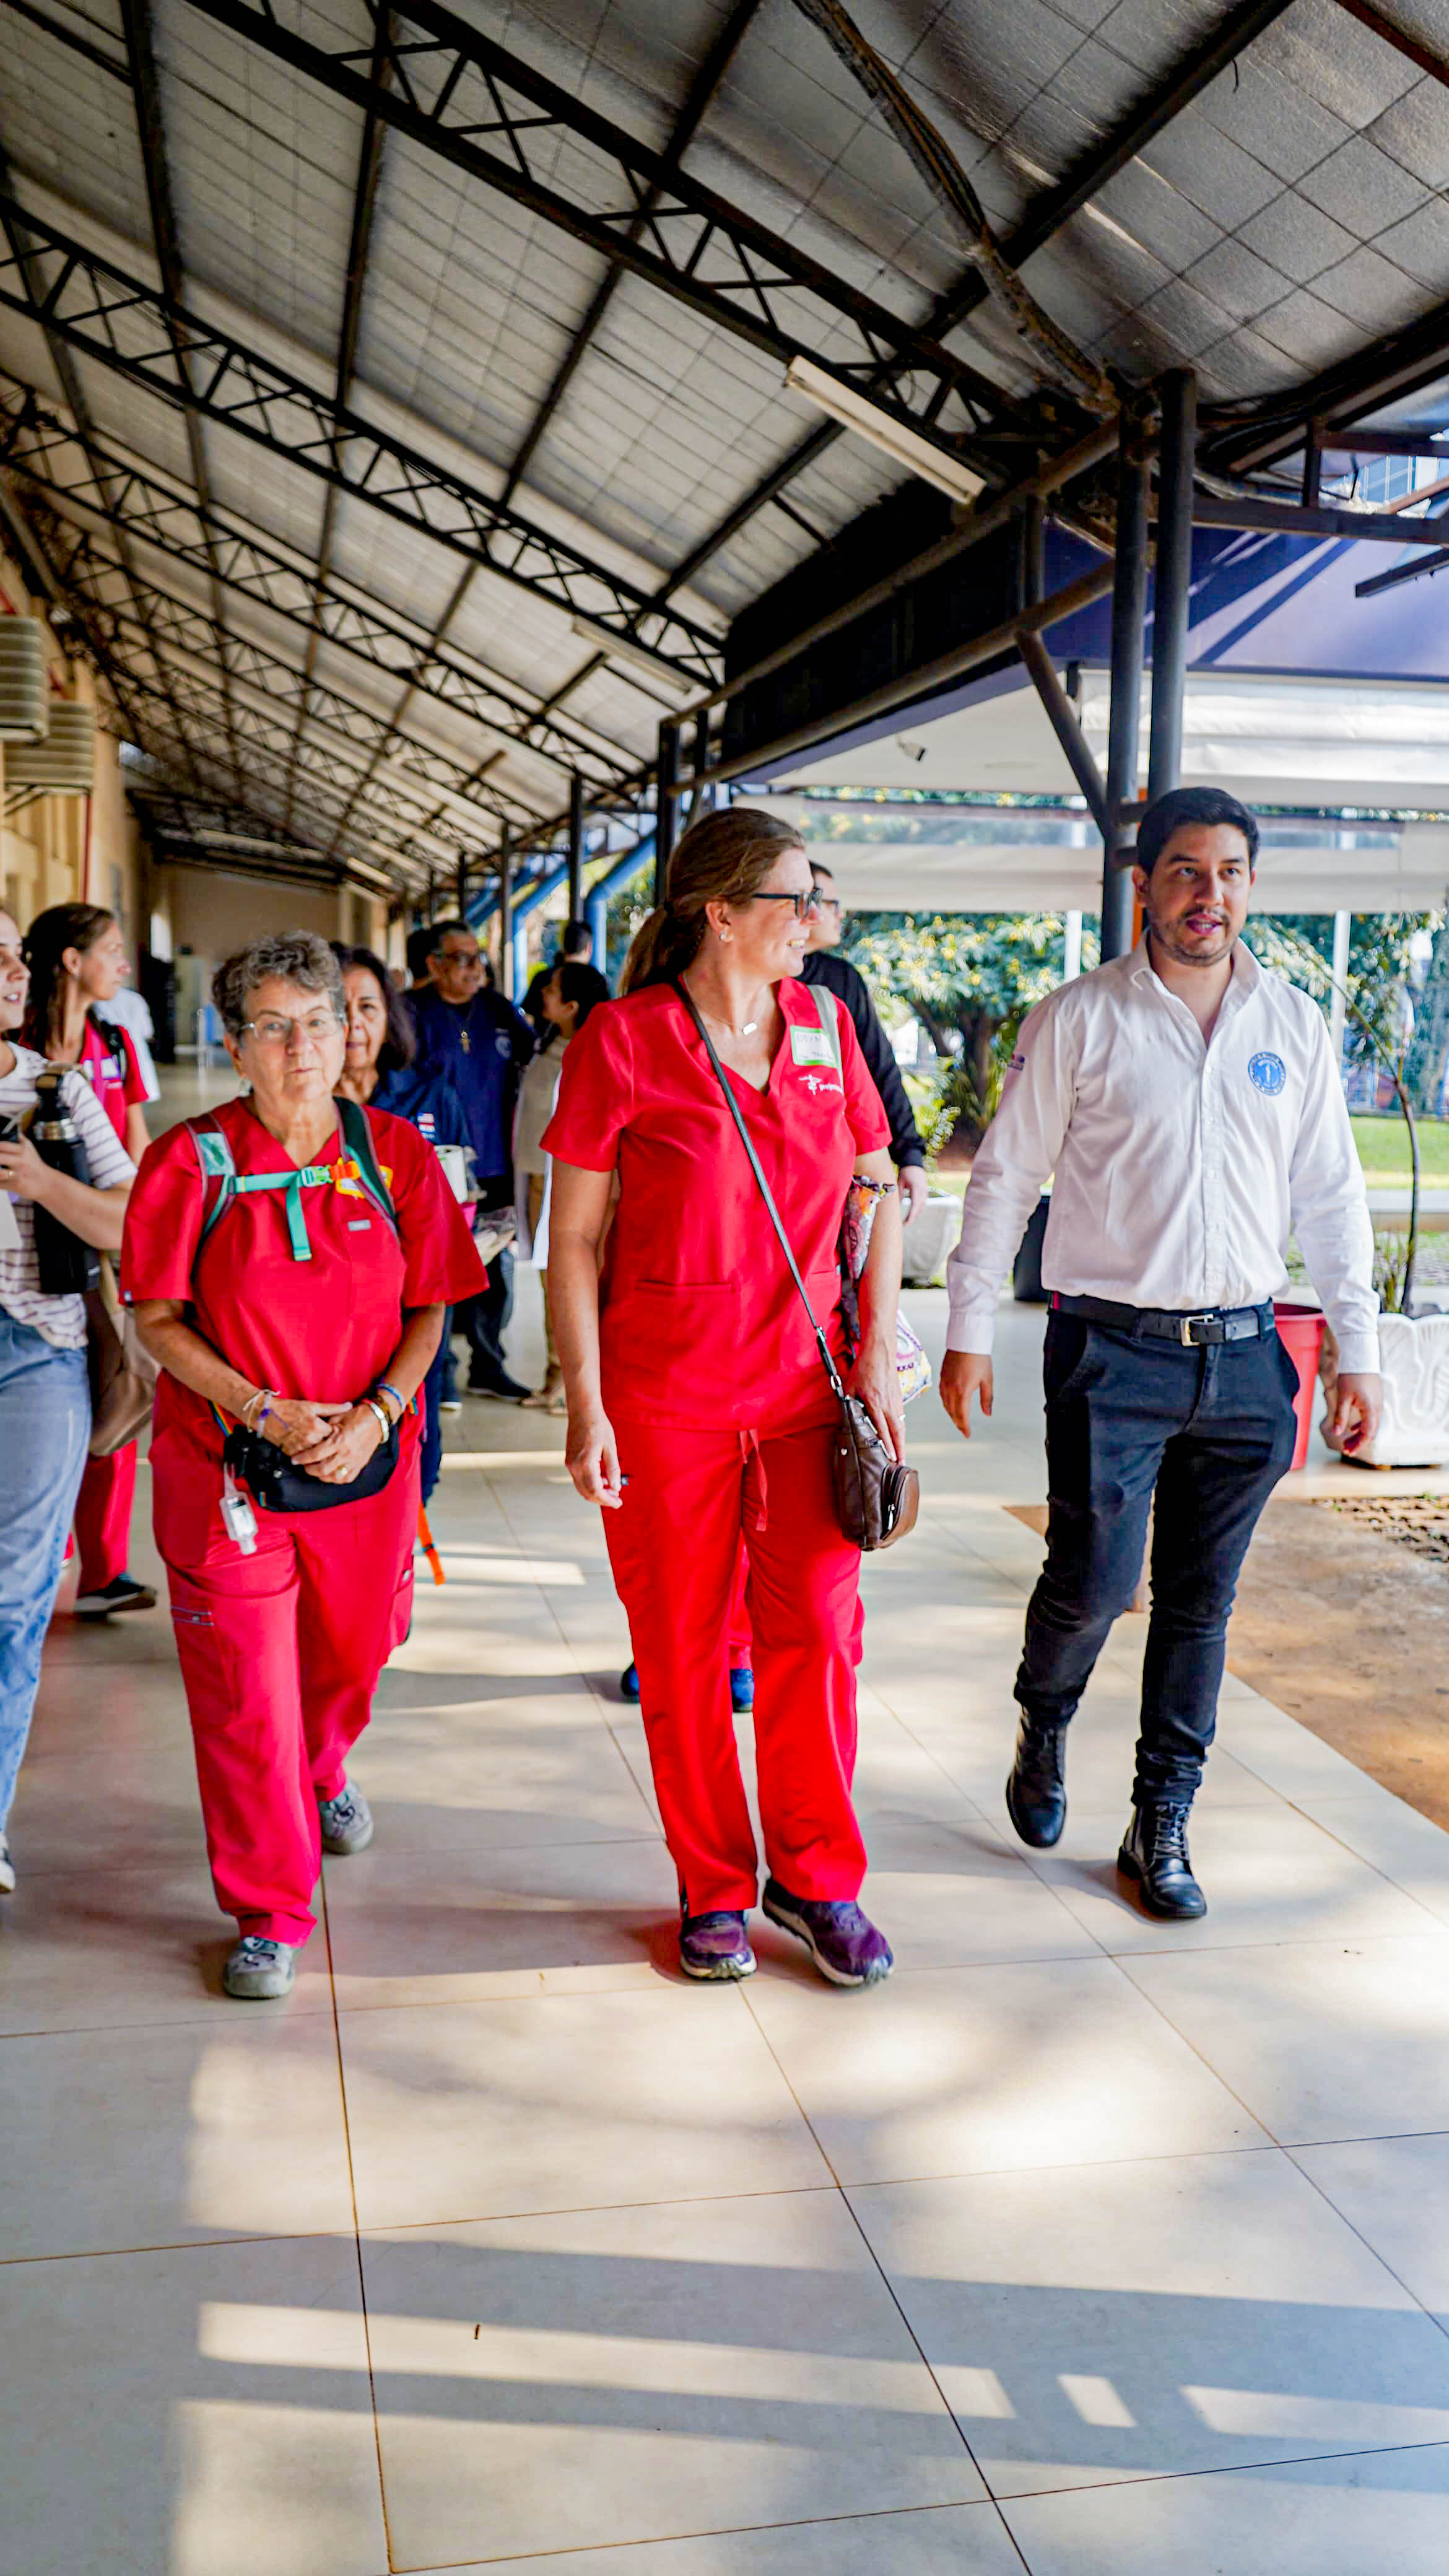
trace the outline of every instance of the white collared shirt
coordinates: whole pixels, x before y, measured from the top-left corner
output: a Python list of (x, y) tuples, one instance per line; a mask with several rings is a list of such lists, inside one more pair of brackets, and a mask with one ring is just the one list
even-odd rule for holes
[(1378, 1369), (1377, 1296), (1372, 1285), (1373, 1241), (1366, 1191), (1325, 1023), (1310, 996), (1265, 970), (1239, 941), (1231, 980), (1207, 1043), (1188, 1007), (1156, 977), (1144, 941), (1130, 953), (1058, 989), (1029, 1014), (967, 1190), (961, 1240), (948, 1265), (950, 1350), (990, 1353), (998, 1294), (1044, 1182), (1055, 1173), (1041, 1274), (1047, 1289), (1180, 1313), (1261, 1303), (1282, 1289), (1291, 1230), (1333, 1327), (1344, 1371)]

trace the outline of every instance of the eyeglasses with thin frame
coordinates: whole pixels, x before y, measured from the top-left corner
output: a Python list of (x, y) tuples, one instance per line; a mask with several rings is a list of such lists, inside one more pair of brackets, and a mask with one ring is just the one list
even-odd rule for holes
[(805, 893), (766, 890), (756, 894), (748, 900), (788, 903), (793, 906), (797, 920), (804, 921), (814, 918), (820, 910), (822, 899), (817, 889), (813, 887)]
[(268, 1049), (283, 1049), (290, 1046), (295, 1036), (299, 1034), (315, 1047), (322, 1048), (333, 1031), (346, 1026), (345, 1018), (332, 1011), (318, 1011), (300, 1019), (268, 1014), (258, 1021), (243, 1024), (241, 1035), (253, 1035), (261, 1047)]

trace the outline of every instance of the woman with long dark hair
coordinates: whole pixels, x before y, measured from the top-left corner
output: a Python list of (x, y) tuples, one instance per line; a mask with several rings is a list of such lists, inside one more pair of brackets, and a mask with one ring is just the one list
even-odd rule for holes
[[(847, 1014), (798, 981), (817, 889), (793, 827), (742, 807), (694, 823), (674, 851), (664, 900), (630, 949), (622, 1001), (595, 1010), (566, 1055), (557, 1111), (542, 1141), (555, 1160), (549, 1282), (568, 1403), (567, 1463), (579, 1494), (602, 1507), (611, 1563), (634, 1643), (655, 1786), (681, 1893), (681, 1968), (692, 1978), (743, 1978), (755, 1968), (745, 1920), (757, 1897), (757, 1856), (736, 1753), (727, 1670), (728, 1614), (743, 1535), (755, 1637), (755, 1724), (766, 1863), (765, 1914), (804, 1942), (821, 1973), (837, 1985), (871, 1985), (890, 1972), (891, 1949), (856, 1902), (867, 1863), (851, 1800), (860, 1640), (859, 1551), (841, 1530), (831, 1468), (838, 1407), (723, 1089), (737, 1102), (838, 1365), (897, 1458), (904, 1449), (894, 1344), (901, 1238), (887, 1123)], [(836, 1249), (846, 1191), (855, 1173), (880, 1186), (880, 1211), (860, 1287), (861, 1345), (852, 1370), (846, 1354)]]
[(126, 1200), (135, 1172), (109, 1121), (77, 1071), (59, 1078), (59, 1106), (68, 1114), (88, 1155), (90, 1185), (44, 1161), (30, 1132), (45, 1062), (21, 1037), (28, 981), (19, 925), (0, 908), (0, 1457), (4, 1463), (4, 1500), (0, 1515), (0, 1894), (16, 1885), (5, 1829), (39, 1682), (42, 1645), (54, 1601), (91, 1427), (85, 1300), (75, 1289), (56, 1287), (51, 1266), (59, 1228), (97, 1249), (119, 1251)]
[[(465, 1108), (446, 1065), (420, 1071), (416, 1065), (416, 1037), (409, 1005), (393, 984), (381, 957), (365, 946), (333, 943), (346, 993), (346, 1031), (344, 1065), (337, 1094), (407, 1120), (434, 1148), (451, 1147), (459, 1157), (470, 1152)], [(419, 1392), (425, 1418), (420, 1459), (422, 1501), (426, 1506), (436, 1486), (442, 1457), (441, 1410), (450, 1352), (452, 1308), (444, 1314), (440, 1343)]]
[[(76, 1066), (97, 1097), (130, 1161), (138, 1166), (149, 1142), (144, 1106), (148, 1088), (130, 1034), (106, 1012), (131, 966), (116, 914), (103, 907), (75, 901), (50, 907), (33, 919), (24, 944), (31, 982), (22, 1040), (49, 1062)], [(137, 1444), (132, 1442), (106, 1456), (87, 1459), (74, 1517), (80, 1559), (77, 1616), (91, 1618), (155, 1607), (156, 1591), (127, 1571), (127, 1561), (137, 1468)]]

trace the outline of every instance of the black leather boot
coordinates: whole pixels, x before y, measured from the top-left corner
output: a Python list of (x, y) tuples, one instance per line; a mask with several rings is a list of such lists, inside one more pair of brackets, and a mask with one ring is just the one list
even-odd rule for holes
[(1182, 1793), (1159, 1796), (1135, 1805), (1131, 1824), (1119, 1850), (1117, 1865), (1120, 1874), (1136, 1885), (1144, 1910), (1158, 1918), (1172, 1920), (1196, 1919), (1207, 1913), (1206, 1899), (1192, 1872), (1186, 1834), (1191, 1799)]
[(1019, 1838), (1035, 1848), (1049, 1848), (1058, 1842), (1065, 1826), (1067, 1807), (1064, 1777), (1065, 1724), (1037, 1720), (1021, 1711), (1014, 1764), (1005, 1791), (1008, 1812)]

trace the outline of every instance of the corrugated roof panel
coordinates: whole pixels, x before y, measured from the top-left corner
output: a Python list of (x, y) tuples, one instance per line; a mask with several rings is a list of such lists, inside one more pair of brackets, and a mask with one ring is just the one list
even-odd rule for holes
[(431, 631), (467, 567), (461, 557), (383, 516), (362, 501), (346, 500), (338, 510), (333, 541), (333, 564), (337, 575)]
[[(363, 123), (360, 112), (264, 56), (256, 47), (173, 0), (154, 0), (163, 110), (181, 250), (187, 273), (271, 318), (282, 330), (320, 351), (334, 351), (340, 319), (353, 196)], [(304, 6), (298, 14), (308, 29), (344, 27), (366, 44), (368, 23), (363, 10), (317, 12)]]
[[(111, 77), (31, 22), (8, 13), (5, 28), (4, 83), (0, 98), (0, 132), (16, 175), (36, 179), (73, 197), (116, 231), (148, 238), (148, 206), (133, 103), (127, 85)], [(124, 41), (116, 42), (117, 59), (124, 59)]]
[(1285, 190), (1240, 227), (1238, 239), (1296, 283), (1303, 284), (1349, 255), (1355, 245), (1353, 235), (1294, 190)]
[[(1449, 181), (1449, 103), (1442, 83), (1424, 77), (1368, 128), (1371, 141), (1431, 189), (1442, 189)], [(1444, 37), (1449, 44), (1449, 24)]]

